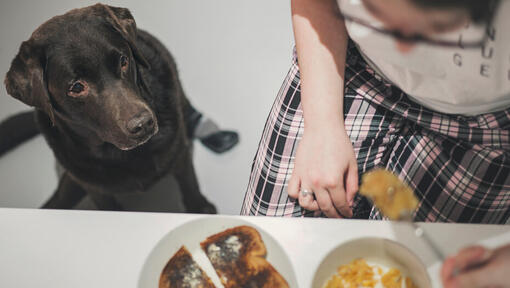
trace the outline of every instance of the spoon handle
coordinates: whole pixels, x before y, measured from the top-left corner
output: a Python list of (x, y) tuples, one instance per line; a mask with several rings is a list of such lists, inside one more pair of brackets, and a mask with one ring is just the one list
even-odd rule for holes
[(446, 258), (446, 256), (441, 250), (422, 228), (414, 222), (410, 221), (411, 222), (407, 222), (413, 227), (416, 237), (423, 239), (425, 243), (429, 246), (439, 260), (443, 263)]

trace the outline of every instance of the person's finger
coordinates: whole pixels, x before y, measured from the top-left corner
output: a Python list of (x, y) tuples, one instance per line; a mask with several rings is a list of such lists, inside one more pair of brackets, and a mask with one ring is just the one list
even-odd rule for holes
[(448, 257), (443, 263), (440, 274), (443, 285), (446, 285), (447, 281), (452, 277), (455, 275), (452, 275), (454, 270), (455, 270), (455, 261), (456, 263), (455, 257)]
[[(298, 198), (300, 206), (306, 209), (311, 211), (315, 211), (319, 210), (319, 207), (317, 202), (314, 198), (314, 194), (310, 194), (304, 195), (300, 192)], [(309, 191), (313, 193), (314, 192), (310, 189), (303, 188), (300, 190), (304, 190)], [(308, 187), (303, 184), (302, 183), (302, 187)]]
[(333, 205), (339, 214), (344, 217), (352, 217), (352, 210), (346, 200), (346, 194), (344, 184), (344, 180), (343, 175), (337, 175), (337, 177), (331, 177), (325, 181), (324, 190), (330, 194), (331, 201), (333, 202)]
[(445, 288), (469, 288), (492, 287), (500, 287), (498, 281), (498, 277), (493, 276), (499, 272), (498, 271), (489, 265), (480, 268), (476, 269), (469, 270), (447, 280), (446, 283)]
[(352, 210), (346, 200), (346, 194), (342, 186), (343, 185), (338, 185), (335, 187), (327, 190), (329, 193), (332, 200), (333, 204), (337, 210), (338, 211), (340, 212), (341, 216), (348, 217), (352, 217)]
[(416, 46), (414, 43), (405, 42), (401, 41), (396, 41), (396, 47), (400, 52), (404, 54), (408, 53), (413, 50)]
[(480, 264), (488, 260), (491, 254), (489, 249), (481, 246), (472, 246), (463, 249), (456, 255), (455, 260), (455, 265), (454, 269), (459, 272), (461, 272), (471, 266), (476, 266), (474, 265)]
[(300, 177), (295, 174), (297, 173), (294, 172), (291, 177), (288, 183), (287, 192), (289, 196), (290, 197), (295, 199), (298, 198), (299, 194), (300, 186)]
[(317, 200), (318, 205), (321, 211), (329, 218), (342, 218), (337, 211), (332, 202), (332, 200), (329, 193), (325, 190), (323, 189), (315, 188), (314, 192)]
[(357, 164), (355, 159), (350, 165), (346, 176), (346, 186), (345, 184), (346, 190), (346, 199), (348, 204), (352, 207), (354, 203), (354, 199), (355, 195), (358, 190), (358, 169)]

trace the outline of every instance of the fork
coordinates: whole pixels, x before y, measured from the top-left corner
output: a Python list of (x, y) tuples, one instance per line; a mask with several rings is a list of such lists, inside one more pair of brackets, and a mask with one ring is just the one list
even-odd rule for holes
[(401, 211), (400, 216), (398, 220), (399, 220), (408, 224), (414, 229), (414, 234), (419, 238), (424, 240), (424, 241), (428, 246), (433, 251), (437, 258), (442, 262), (446, 259), (446, 255), (445, 255), (434, 241), (429, 237), (427, 233), (425, 233), (425, 230), (416, 224), (417, 223), (413, 221), (413, 212), (408, 210), (403, 210), (405, 211)]

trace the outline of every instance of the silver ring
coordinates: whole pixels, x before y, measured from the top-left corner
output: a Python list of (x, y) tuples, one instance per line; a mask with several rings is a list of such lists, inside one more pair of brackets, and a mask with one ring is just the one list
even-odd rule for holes
[(304, 197), (309, 196), (313, 196), (314, 192), (313, 194), (313, 191), (309, 191), (309, 190), (304, 189), (300, 191), (301, 195)]

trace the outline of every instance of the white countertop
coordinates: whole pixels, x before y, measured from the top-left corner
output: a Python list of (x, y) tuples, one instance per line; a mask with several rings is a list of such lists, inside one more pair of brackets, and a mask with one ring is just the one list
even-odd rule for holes
[[(0, 288), (41, 287), (61, 288), (137, 287), (139, 274), (149, 253), (161, 238), (171, 230), (188, 221), (202, 217), (219, 217), (187, 214), (115, 212), (44, 210), (33, 209), (12, 209), (0, 208)], [(408, 226), (394, 222), (377, 221), (287, 218), (220, 216), (239, 218), (257, 225), (274, 237), (285, 250), (293, 264), (300, 287), (309, 287), (315, 270), (321, 261), (334, 247), (350, 239), (367, 236), (375, 236), (396, 240), (404, 244), (418, 255), (427, 267), (434, 286), (438, 285), (438, 273), (440, 264), (423, 242), (417, 240)], [(435, 241), (440, 244), (446, 254), (450, 254), (467, 245), (476, 243), (494, 247), (510, 242), (510, 226), (447, 224), (433, 224), (420, 224)]]

